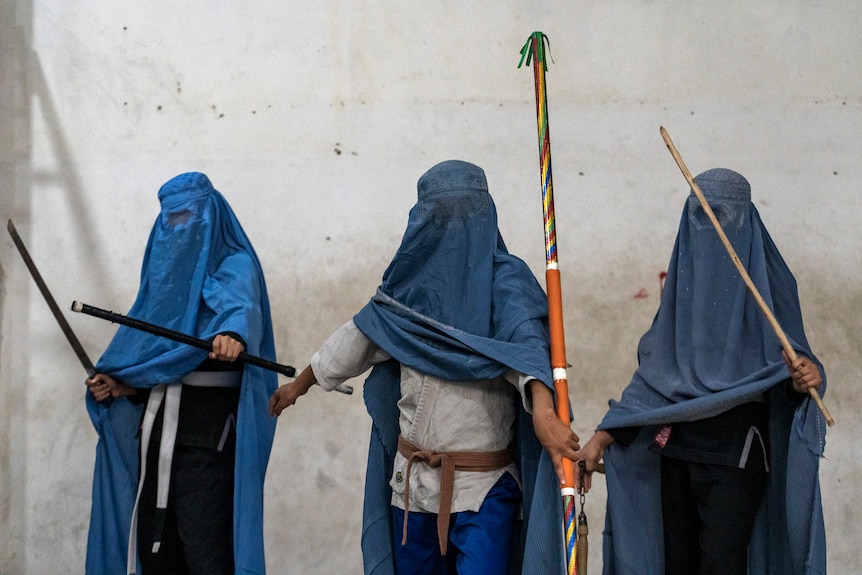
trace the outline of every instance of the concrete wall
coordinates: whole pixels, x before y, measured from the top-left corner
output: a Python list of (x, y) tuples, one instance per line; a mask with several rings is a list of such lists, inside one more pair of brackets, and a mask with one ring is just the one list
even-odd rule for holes
[[(180, 171), (203, 170), (229, 199), (259, 252), (267, 274), (281, 361), (302, 367), (324, 338), (369, 299), (399, 241), (420, 173), (441, 159), (462, 158), (485, 167), (509, 249), (526, 259), (543, 283), (543, 239), (532, 71), (517, 68), (520, 48), (534, 29), (549, 35), (552, 60), (547, 75), (559, 241), (575, 429), (585, 441), (607, 406), (630, 379), (638, 339), (652, 319), (687, 187), (658, 133), (665, 125), (693, 173), (717, 166), (735, 168), (751, 180), (756, 205), (799, 282), (810, 342), (827, 367), (830, 385), (826, 400), (838, 424), (830, 431), (822, 475), (831, 573), (862, 573), (856, 526), (860, 525), (859, 350), (862, 345), (859, 227), (862, 138), (862, 4), (855, 1), (640, 1), (310, 2), (68, 2), (0, 0), (0, 217), (13, 219), (63, 309), (75, 299), (124, 313), (134, 299), (142, 251), (158, 208), (157, 187)], [(0, 574), (82, 573), (96, 437), (83, 406), (83, 372), (7, 237), (0, 240)], [(267, 561), (272, 574), (360, 573), (360, 512), (368, 420), (359, 392), (351, 397), (317, 391), (280, 419), (267, 480)], [(92, 359), (98, 358), (114, 328), (97, 319), (66, 313)], [(600, 485), (586, 499), (593, 532), (592, 572), (600, 572), (604, 493)]]

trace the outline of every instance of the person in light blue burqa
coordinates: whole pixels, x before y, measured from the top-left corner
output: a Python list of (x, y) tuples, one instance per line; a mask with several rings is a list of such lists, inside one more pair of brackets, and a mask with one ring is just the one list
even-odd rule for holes
[(88, 575), (116, 575), (120, 573), (168, 574), (172, 573), (264, 575), (265, 571), (263, 532), (263, 483), (274, 434), (275, 419), (267, 416), (267, 400), (277, 386), (276, 373), (235, 361), (240, 351), (274, 360), (275, 353), (269, 303), (263, 272), (253, 247), (225, 199), (202, 173), (182, 173), (164, 184), (158, 192), (161, 209), (151, 232), (143, 261), (138, 296), (128, 316), (213, 342), (212, 353), (124, 326), (120, 328), (96, 365), (97, 375), (88, 380), (87, 408), (99, 434), (86, 565)]
[(411, 210), (401, 243), (370, 303), (328, 338), (296, 381), (281, 386), (270, 401), (271, 414), (278, 415), (316, 382), (328, 390), (372, 368), (364, 387), (365, 402), (373, 421), (366, 474), (362, 543), (364, 570), (369, 574), (565, 574), (558, 470), (561, 456), (577, 457), (578, 437), (555, 416), (547, 323), (547, 297), (526, 264), (507, 250), (498, 229), (496, 211), (481, 167), (454, 159), (433, 166), (418, 181), (418, 201)]
[(618, 401), (613, 400), (597, 431), (580, 452), (590, 472), (604, 453), (608, 498), (603, 550), (605, 575), (719, 574), (726, 575), (813, 575), (826, 573), (825, 539), (818, 471), (825, 444), (826, 422), (807, 390), (826, 391), (825, 375), (806, 338), (795, 280), (750, 201), (750, 184), (735, 171), (719, 168), (706, 171), (695, 178), (749, 275), (786, 334), (798, 357), (790, 363), (774, 332), (735, 267), (719, 237), (693, 192), (684, 208), (658, 312), (638, 347), (638, 368)]

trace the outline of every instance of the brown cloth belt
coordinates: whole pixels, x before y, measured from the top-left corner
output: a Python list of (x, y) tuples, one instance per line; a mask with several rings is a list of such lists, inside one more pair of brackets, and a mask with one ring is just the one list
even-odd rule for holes
[(447, 554), (448, 531), (454, 490), (454, 471), (488, 472), (499, 469), (508, 465), (514, 461), (514, 450), (510, 447), (504, 450), (492, 452), (437, 452), (421, 449), (400, 435), (398, 441), (398, 451), (407, 459), (405, 491), (404, 495), (405, 505), (405, 513), (402, 537), (402, 545), (406, 544), (407, 534), (407, 522), (409, 511), (409, 490), (410, 472), (414, 462), (419, 461), (433, 468), (441, 467), (439, 506), (437, 521), (438, 537), (441, 555)]

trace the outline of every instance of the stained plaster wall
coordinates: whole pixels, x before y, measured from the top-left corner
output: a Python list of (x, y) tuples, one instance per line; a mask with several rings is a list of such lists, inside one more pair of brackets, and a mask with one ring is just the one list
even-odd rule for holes
[[(532, 30), (550, 36), (552, 61), (547, 74), (559, 246), (575, 429), (585, 440), (632, 373), (638, 339), (651, 322), (687, 188), (658, 134), (665, 125), (693, 173), (721, 165), (746, 174), (762, 216), (798, 280), (810, 340), (829, 371), (828, 405), (835, 419), (821, 471), (831, 573), (862, 573), (858, 548), (860, 451), (859, 437), (860, 259), (860, 153), (862, 149), (862, 5), (855, 1), (809, 2), (612, 1), (353, 2), (141, 2), (1, 0), (0, 10), (0, 217), (14, 221), (63, 309), (74, 299), (123, 312), (133, 301), (143, 248), (158, 207), (155, 193), (162, 182), (182, 171), (203, 170), (229, 199), (256, 247), (267, 274), (280, 361), (302, 367), (322, 340), (370, 298), (400, 238), (419, 174), (439, 160), (461, 157), (485, 167), (509, 249), (523, 257), (543, 282), (543, 242), (532, 72), (517, 68), (520, 48)], [(83, 406), (83, 372), (7, 237), (0, 240), (0, 574), (83, 572), (95, 435)], [(266, 542), (269, 571), (277, 574), (358, 573), (361, 496), (369, 419), (360, 398), (317, 391), (280, 419), (266, 482)], [(114, 333), (112, 325), (67, 311), (67, 317), (94, 360)], [(604, 491), (600, 481), (586, 501), (592, 527), (591, 571), (600, 572)]]

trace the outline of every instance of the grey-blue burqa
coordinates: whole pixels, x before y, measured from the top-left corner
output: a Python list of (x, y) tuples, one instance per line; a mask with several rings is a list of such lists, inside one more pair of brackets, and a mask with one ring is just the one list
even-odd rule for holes
[[(364, 503), (362, 545), (365, 574), (390, 575), (394, 572), (389, 480), (397, 447), (401, 364), (447, 380), (464, 382), (497, 378), (510, 369), (532, 376), (552, 389), (547, 322), (547, 298), (526, 263), (508, 252), (498, 229), (496, 210), (482, 168), (466, 162), (451, 159), (429, 169), (418, 181), (418, 201), (411, 211), (401, 244), (385, 273), (376, 296), (353, 318), (358, 328), (394, 359), (375, 366), (364, 386), (365, 402), (374, 424), (370, 441)], [(509, 570), (514, 573), (556, 575), (564, 573), (560, 488), (549, 457), (536, 439), (529, 415), (520, 407), (517, 414), (516, 449), (524, 496), (520, 534)]]
[[(638, 368), (618, 401), (612, 401), (599, 429), (643, 426), (636, 440), (627, 447), (612, 443), (605, 452), (608, 499), (603, 545), (605, 575), (662, 575), (664, 571), (659, 455), (647, 449), (661, 424), (694, 421), (719, 414), (735, 406), (765, 396), (770, 409), (769, 432), (771, 443), (768, 485), (756, 519), (749, 549), (749, 573), (753, 575), (813, 575), (826, 573), (825, 537), (818, 470), (825, 443), (826, 424), (815, 403), (807, 396), (800, 405), (790, 401), (782, 384), (789, 376), (777, 336), (747, 288), (694, 193), (684, 208), (659, 308), (651, 327), (643, 336), (638, 347)], [(750, 199), (750, 186), (744, 177), (728, 169), (712, 169), (695, 178), (753, 282), (782, 327), (795, 351), (815, 361), (824, 377), (820, 393), (825, 393), (825, 374), (805, 337), (796, 281), (770, 237)]]

